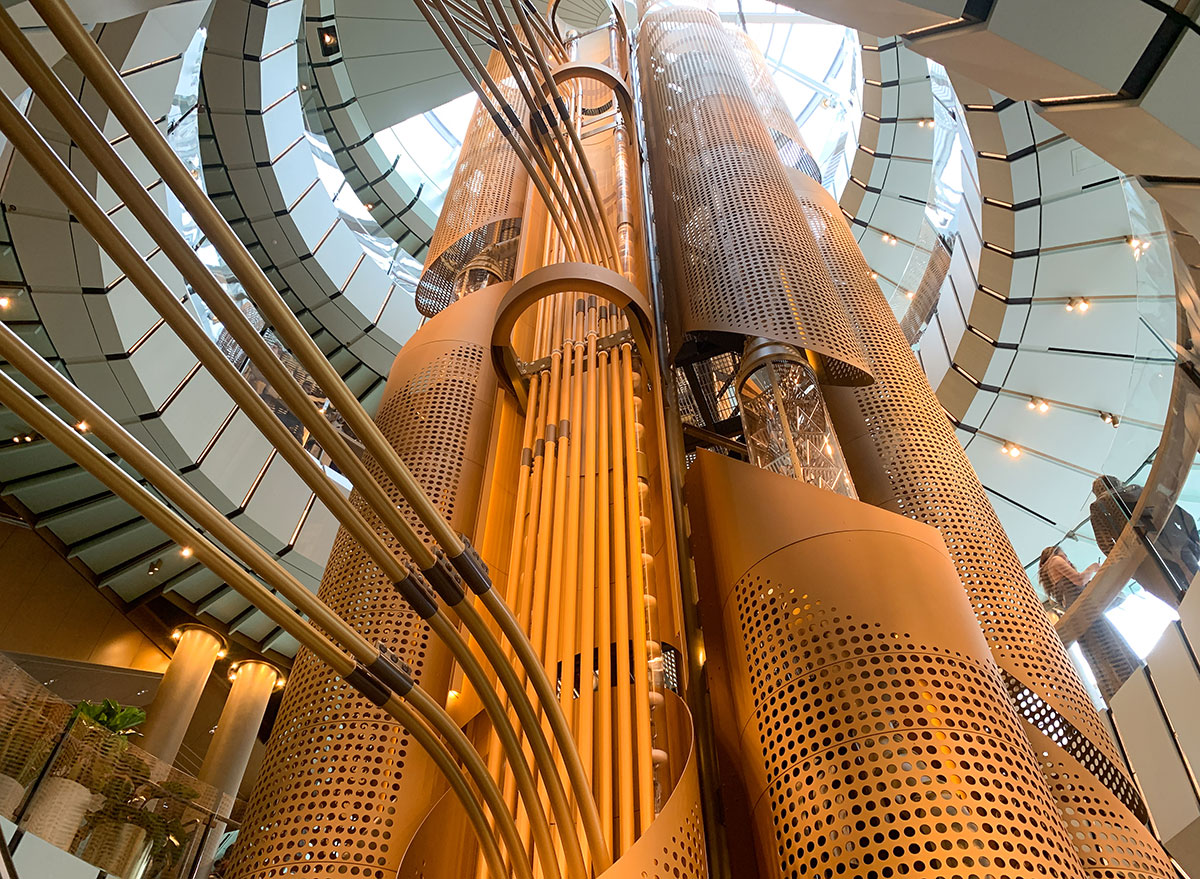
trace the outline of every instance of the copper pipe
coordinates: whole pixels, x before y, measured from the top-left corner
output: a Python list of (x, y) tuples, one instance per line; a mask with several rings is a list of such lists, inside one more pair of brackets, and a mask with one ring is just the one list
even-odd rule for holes
[[(542, 72), (543, 82), (542, 87), (548, 100), (558, 111), (560, 122), (567, 131), (575, 150), (575, 157), (585, 177), (590, 188), (597, 211), (602, 203), (598, 184), (594, 172), (584, 150), (577, 128), (566, 114), (567, 106), (544, 56), (539, 53), (534, 56)], [(608, 251), (614, 261), (617, 256), (616, 242), (611, 228), (599, 213), (596, 218), (602, 229)], [(519, 3), (513, 7), (528, 40), (531, 35), (531, 29)]]
[[(605, 838), (610, 850), (614, 849), (613, 740), (613, 701), (614, 695), (613, 666), (611, 560), (612, 550), (610, 519), (610, 454), (611, 442), (610, 421), (611, 409), (609, 401), (610, 387), (609, 351), (600, 351), (597, 359), (596, 394), (595, 406), (598, 418), (597, 439), (598, 464), (597, 481), (597, 594), (598, 696), (596, 782), (598, 788), (597, 801), (605, 832)], [(598, 316), (599, 332), (603, 334), (608, 330), (607, 305), (601, 305)]]
[(617, 803), (616, 807), (619, 827), (619, 845), (616, 851), (625, 852), (636, 839), (634, 812), (636, 807), (635, 782), (637, 759), (633, 731), (630, 655), (630, 625), (629, 618), (631, 573), (628, 569), (627, 543), (627, 524), (631, 529), (633, 524), (627, 521), (624, 430), (633, 428), (623, 424), (624, 409), (622, 402), (621, 352), (619, 348), (613, 351), (610, 360), (610, 425), (612, 468), (613, 567), (614, 571), (613, 611), (616, 652)]
[[(574, 206), (578, 216), (594, 220), (587, 198), (588, 193), (581, 181), (572, 173), (565, 154), (566, 147), (561, 134), (554, 125), (553, 115), (546, 119), (548, 127), (538, 123), (539, 115), (546, 116), (545, 109), (530, 89), (538, 88), (535, 75), (524, 51), (517, 49), (515, 54), (509, 50), (508, 42), (519, 42), (498, 0), (491, 0), (503, 22), (503, 33), (500, 23), (489, 7), (488, 0), (479, 0), (478, 7), (483, 14), (497, 46), (529, 110), (532, 127), (544, 134), (547, 130), (553, 135), (554, 143), (545, 143), (555, 165), (562, 175), (563, 188)], [(593, 223), (581, 224), (593, 254), (599, 254), (602, 248)]]
[[(461, 540), (424, 492), (379, 430), (309, 336), (226, 221), (197, 184), (153, 122), (149, 119), (114, 68), (63, 0), (36, 0), (38, 13), (119, 120), (135, 144), (178, 197), (270, 323), (323, 390), (453, 562), (462, 562), (465, 579), (473, 577), (476, 570)], [(540, 674), (536, 656), (507, 608), (487, 585), (480, 602), (497, 621), (531, 679), (540, 702), (551, 717), (551, 725), (584, 818), (594, 858), (599, 864), (611, 860), (600, 846), (599, 824), (574, 746), (547, 680)], [(4, 11), (0, 8), (0, 45), (22, 76), (65, 126), (68, 119), (82, 123), (84, 141), (98, 135), (105, 150), (112, 150)], [(423, 571), (433, 569), (437, 559), (402, 520), (405, 527), (394, 533)], [(143, 226), (164, 246), (177, 239), (195, 256), (160, 210)], [(135, 192), (119, 193), (128, 205), (146, 191), (138, 184)], [(486, 629), (475, 626), (471, 633), (482, 643), (492, 640)], [(524, 695), (509, 693), (518, 705)], [(117, 166), (129, 173), (114, 152)], [(83, 148), (80, 137), (71, 136)]]
[[(205, 333), (51, 149), (6, 96), (0, 94), (0, 128), (104, 250), (197, 357), (263, 434), (395, 584), (405, 580), (410, 574), (380, 541), (378, 535), (286, 428)], [(498, 700), (490, 692), (482, 698), (498, 728), (498, 735), (509, 759), (516, 763), (529, 804), (536, 803), (535, 788), (525, 767), (518, 740)], [(474, 683), (487, 682), (487, 676), (455, 628), (438, 612), (426, 619), (435, 633), (443, 639)], [(539, 816), (544, 844), (550, 843), (545, 815)]]
[(579, 756), (595, 791), (592, 761), (595, 749), (593, 720), (596, 708), (595, 664), (596, 616), (596, 426), (596, 296), (589, 296), (587, 304), (587, 347), (583, 363), (586, 368), (586, 378), (583, 389), (583, 506), (583, 556), (579, 567), (583, 574), (579, 584), (581, 614), (579, 621), (579, 706), (576, 737), (579, 743)]
[(650, 716), (650, 689), (648, 660), (641, 497), (638, 469), (638, 424), (632, 366), (633, 350), (631, 345), (621, 345), (622, 396), (625, 409), (626, 501), (630, 528), (628, 546), (629, 553), (631, 634), (633, 651), (634, 707), (638, 768), (638, 796), (640, 825), (643, 832), (655, 816), (654, 804), (653, 761)]
[[(355, 673), (359, 664), (369, 667), (380, 659), (380, 653), (331, 611), (172, 470), (167, 467), (0, 322), (0, 354), (76, 419), (87, 422), (92, 432), (158, 489), (167, 499), (210, 532), (254, 571), (331, 635), (348, 646), (355, 659), (349, 658), (326, 637), (310, 638), (314, 628), (188, 524), (183, 521), (87, 441), (4, 374), (0, 372), (0, 401), (92, 473), (165, 533), (174, 533), (228, 584), (299, 640), (311, 641), (314, 652), (343, 677)], [(414, 684), (408, 694), (424, 721), (442, 730), (450, 749), (462, 760), (491, 809), (516, 862), (519, 849), (514, 824), (476, 751), (439, 706)], [(401, 711), (388, 711), (402, 723), (411, 718), (396, 694), (392, 694), (380, 708), (394, 704)]]
[[(571, 249), (584, 244), (585, 239), (578, 224), (570, 222), (573, 218), (568, 201), (560, 189), (547, 185), (553, 180), (544, 157), (479, 57), (441, 0), (415, 0), (417, 6), (464, 76), (475, 90), (479, 98), (503, 134), (526, 165), (526, 169), (543, 199), (551, 218)], [(454, 39), (439, 25), (429, 8), (429, 2), (434, 4), (454, 35)], [(555, 196), (562, 203), (563, 211), (560, 215), (554, 210)], [(572, 237), (568, 238), (565, 229), (561, 228), (563, 221), (571, 227)], [(545, 178), (545, 183), (531, 165), (535, 165)], [(464, 54), (476, 72), (472, 73)]]

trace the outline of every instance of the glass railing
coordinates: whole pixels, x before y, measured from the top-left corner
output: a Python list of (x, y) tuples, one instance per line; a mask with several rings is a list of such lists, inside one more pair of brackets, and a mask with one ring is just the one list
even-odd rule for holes
[[(228, 815), (234, 800), (136, 746), (127, 735), (116, 734), (75, 713), (73, 706), (50, 692), (0, 653), (0, 815), (18, 826), (22, 835), (31, 834), (118, 879), (189, 879), (219, 875), (213, 868), (237, 825)], [(19, 849), (21, 835), (10, 846)]]

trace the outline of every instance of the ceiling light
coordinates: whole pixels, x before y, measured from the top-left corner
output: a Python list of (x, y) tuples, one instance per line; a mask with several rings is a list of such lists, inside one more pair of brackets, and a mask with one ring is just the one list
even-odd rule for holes
[(10, 307), (11, 303), (11, 299), (7, 296), (2, 296), (4, 297), (0, 297), (0, 309), (6, 309)]
[(1148, 249), (1151, 243), (1148, 239), (1142, 239), (1135, 236), (1126, 236), (1126, 242), (1130, 247), (1134, 254), (1135, 260), (1139, 259)]
[(76, 430), (82, 433), (86, 433), (90, 427), (86, 421), (80, 420), (75, 426)]
[(879, 275), (876, 271), (870, 271), (869, 273), (869, 277), (873, 280), (878, 279)]
[(176, 628), (171, 634), (171, 639), (177, 641), (181, 639), (182, 633), (181, 629)]
[(1001, 452), (1015, 459), (1022, 454), (1021, 448), (1012, 442), (1005, 441), (1001, 447)]
[(161, 570), (163, 562), (162, 558), (159, 558), (152, 561), (149, 566), (147, 572), (148, 576), (154, 576)]
[(1113, 413), (1100, 411), (1099, 413), (1101, 420), (1115, 428), (1119, 427), (1120, 420), (1119, 416)]
[(1047, 413), (1050, 409), (1050, 405), (1045, 399), (1037, 397), (1031, 397), (1029, 402), (1027, 404), (1027, 408), (1031, 410), (1035, 410), (1043, 414)]
[(1067, 302), (1065, 307), (1067, 311), (1078, 311), (1081, 313), (1088, 311), (1091, 306), (1090, 300), (1083, 297), (1070, 297)]
[(193, 550), (190, 546), (186, 546), (179, 550), (179, 554), (186, 559), (191, 559)]
[(909, 290), (911, 291), (906, 291), (905, 294), (907, 299), (911, 300), (913, 299), (915, 295), (914, 291)]

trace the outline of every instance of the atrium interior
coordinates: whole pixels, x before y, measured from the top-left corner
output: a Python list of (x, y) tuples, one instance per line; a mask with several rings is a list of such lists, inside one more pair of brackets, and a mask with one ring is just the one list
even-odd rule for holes
[(0, 879), (894, 879), (1200, 879), (1200, 597), (1189, 593), (1200, 572), (1200, 0), (4, 0), (0, 27)]

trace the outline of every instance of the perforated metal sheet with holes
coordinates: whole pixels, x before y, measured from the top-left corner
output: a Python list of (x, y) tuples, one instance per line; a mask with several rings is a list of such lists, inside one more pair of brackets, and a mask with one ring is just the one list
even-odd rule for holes
[(744, 30), (730, 28), (729, 32), (732, 36), (738, 60), (781, 161), (788, 166), (802, 171), (820, 182), (821, 174), (819, 166), (807, 147), (794, 118), (773, 79), (762, 53), (754, 39)]
[[(228, 875), (237, 879), (269, 879), (280, 876), (355, 876), (364, 879), (391, 879), (439, 781), (428, 759), (393, 720), (333, 675), (306, 650), (300, 650), (288, 684)], [(462, 528), (460, 482), (478, 402), (486, 349), (478, 344), (450, 344), (431, 356), (427, 345), (419, 352), (427, 361), (407, 373), (395, 368), (375, 421), (438, 508), (458, 527)], [(368, 640), (391, 646), (414, 668), (416, 679), (436, 696), (444, 694), (450, 664), (439, 644), (431, 644), (428, 628), (407, 606), (363, 550), (344, 530), (338, 532), (318, 595)], [(365, 463), (412, 523), (416, 518), (371, 457)], [(350, 498), (379, 532), (383, 529), (356, 492)]]
[[(829, 877), (915, 874), (956, 879), (989, 876), (997, 879), (1073, 875), (1074, 866), (1061, 853), (1070, 852), (1051, 801), (1042, 793), (1038, 767), (1015, 717), (1006, 707), (995, 669), (986, 656), (978, 659), (923, 642), (880, 621), (856, 618), (817, 598), (797, 575), (781, 581), (759, 567), (739, 582), (734, 599), (758, 704), (754, 726), (748, 733), (761, 746), (769, 784), (755, 811), (770, 810), (781, 876)], [(776, 558), (766, 565), (774, 573), (786, 570), (786, 561)]]
[(736, 46), (714, 13), (692, 9), (670, 9), (650, 14), (642, 24), (640, 49), (655, 204), (664, 238), (660, 244), (669, 281), (672, 343), (677, 349), (686, 333), (705, 332), (763, 336), (811, 350), (846, 366), (838, 376), (851, 384), (869, 381), (869, 369), (845, 309), (823, 272), (820, 257), (739, 63)]
[(736, 748), (763, 879), (925, 876), (946, 879), (1080, 877), (1079, 864), (1017, 716), (937, 531), (899, 516), (744, 464), (702, 454), (688, 476), (689, 511), (703, 546), (697, 557), (714, 689), (730, 694), (714, 699), (714, 720), (723, 752)]
[[(795, 179), (801, 204), (815, 235), (823, 258), (856, 323), (874, 369), (875, 385), (857, 389), (828, 388), (827, 401), (862, 498), (938, 528), (944, 539), (998, 666), (1039, 700), (1047, 710), (1018, 705), (1031, 735), (1046, 742), (1045, 776), (1060, 804), (1076, 802), (1071, 812), (1092, 807), (1083, 805), (1105, 799), (1104, 811), (1138, 851), (1148, 853), (1131, 872), (1107, 872), (1099, 865), (1091, 869), (1094, 876), (1172, 876), (1150, 832), (1119, 799), (1130, 785), (1123, 763), (1050, 623), (1006, 535), (945, 414), (891, 312), (835, 202), (814, 181)], [(1084, 863), (1108, 846), (1100, 825), (1067, 817), (1068, 829)], [(1094, 754), (1102, 756), (1106, 771), (1100, 778), (1085, 769)], [(1078, 734), (1062, 737), (1056, 718), (1063, 718)]]
[[(527, 176), (516, 154), (482, 106), (477, 104), (463, 140), (463, 144), (431, 239), (423, 273), (414, 295), (418, 309), (425, 317), (432, 317), (466, 292), (496, 281), (512, 280), (513, 259), (507, 255), (494, 262), (492, 278), (460, 279), (459, 275), (488, 250), (519, 237)], [(493, 51), (488, 63), (489, 72), (500, 86), (505, 98), (525, 120), (528, 115), (519, 91), (501, 55)]]

